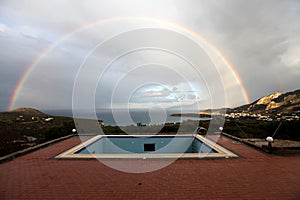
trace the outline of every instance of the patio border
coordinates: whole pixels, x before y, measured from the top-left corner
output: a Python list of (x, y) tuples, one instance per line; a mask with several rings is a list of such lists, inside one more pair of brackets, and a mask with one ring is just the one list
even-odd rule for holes
[(26, 148), (10, 154), (8, 154), (4, 156), (0, 157), (0, 164), (6, 162), (13, 160), (18, 157), (22, 156), (37, 150), (48, 146), (50, 145), (61, 141), (72, 137), (76, 135), (72, 134), (70, 135), (69, 135), (58, 138), (36, 145), (32, 147)]

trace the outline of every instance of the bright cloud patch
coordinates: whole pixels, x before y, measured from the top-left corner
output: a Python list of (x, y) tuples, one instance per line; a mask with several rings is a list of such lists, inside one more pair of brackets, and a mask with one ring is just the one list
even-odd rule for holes
[(40, 37), (41, 33), (41, 32), (36, 29), (32, 27), (27, 26), (23, 26), (22, 28), (21, 26), (20, 32), (22, 35), (28, 38), (30, 38), (35, 39)]
[(161, 107), (165, 108), (184, 105), (191, 105), (196, 104), (199, 99), (199, 98), (194, 91), (187, 91), (182, 88), (172, 87), (174, 88), (170, 89), (167, 87), (156, 85), (146, 85), (136, 90), (132, 95), (130, 99), (131, 108), (132, 107), (141, 108), (141, 107), (150, 105), (156, 107)]
[(3, 24), (0, 23), (0, 37), (3, 36), (7, 36), (5, 35), (9, 34), (10, 29), (7, 25)]
[(287, 49), (283, 55), (281, 57), (281, 61), (284, 65), (292, 67), (296, 67), (296, 66), (300, 67), (300, 47), (292, 47), (288, 49)]

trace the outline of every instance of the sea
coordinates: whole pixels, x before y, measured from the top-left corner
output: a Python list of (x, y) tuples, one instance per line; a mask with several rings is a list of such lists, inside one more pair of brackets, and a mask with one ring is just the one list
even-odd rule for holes
[[(184, 121), (191, 120), (201, 120), (201, 118), (190, 117), (172, 116), (170, 114), (181, 113), (180, 111), (172, 110), (161, 111), (161, 110), (157, 111), (142, 109), (128, 110), (130, 111), (124, 110), (115, 110), (113, 111), (109, 109), (97, 109), (96, 112), (97, 119), (103, 121), (104, 125), (119, 126), (136, 125), (139, 123), (146, 125), (159, 125), (169, 123), (180, 123)], [(55, 116), (60, 116), (73, 117), (73, 111), (70, 109), (63, 109), (59, 110), (43, 110), (44, 113)], [(80, 118), (90, 118), (91, 114), (83, 110), (79, 112), (81, 113)]]

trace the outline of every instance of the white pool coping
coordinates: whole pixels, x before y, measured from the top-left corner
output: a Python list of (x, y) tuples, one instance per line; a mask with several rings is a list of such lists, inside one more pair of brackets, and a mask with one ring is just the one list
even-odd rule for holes
[(151, 137), (154, 135), (98, 135), (60, 154), (55, 157), (57, 159), (178, 159), (176, 158), (184, 159), (188, 159), (211, 158), (233, 158), (238, 156), (225, 148), (221, 146), (209, 139), (197, 134), (196, 135), (190, 134), (186, 134), (182, 135), (155, 135), (155, 137), (159, 137), (186, 136), (194, 136), (202, 142), (211, 148), (217, 151), (219, 153), (182, 153), (150, 154), (146, 153), (140, 154), (135, 153), (131, 154), (74, 154), (81, 149), (87, 146), (96, 141), (102, 137), (126, 137), (130, 136), (135, 137)]

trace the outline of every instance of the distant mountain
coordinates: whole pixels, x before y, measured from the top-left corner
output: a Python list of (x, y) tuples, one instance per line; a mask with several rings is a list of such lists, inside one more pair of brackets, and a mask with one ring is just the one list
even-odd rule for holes
[(41, 118), (50, 117), (52, 116), (48, 114), (46, 114), (36, 109), (32, 108), (19, 108), (17, 109), (5, 112), (0, 112), (0, 122), (10, 120), (15, 121), (16, 118), (20, 118), (20, 116), (23, 117), (28, 118), (37, 117)]
[(263, 114), (280, 114), (285, 115), (300, 114), (300, 89), (298, 90), (297, 90), (285, 93), (281, 93), (277, 92), (266, 96), (259, 99), (250, 104), (245, 105), (232, 109), (228, 109), (227, 113), (230, 112), (242, 112), (246, 113)]
[(50, 116), (36, 109), (32, 108), (19, 108), (11, 111), (8, 112), (22, 115), (27, 115), (42, 116)]

